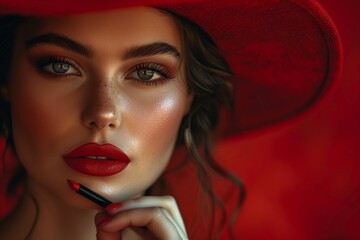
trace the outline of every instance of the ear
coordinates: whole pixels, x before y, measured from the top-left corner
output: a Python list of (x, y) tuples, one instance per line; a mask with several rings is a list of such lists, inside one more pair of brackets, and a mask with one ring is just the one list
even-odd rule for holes
[(1, 98), (2, 98), (7, 101), (9, 101), (9, 90), (7, 86), (1, 86), (0, 89), (0, 94)]

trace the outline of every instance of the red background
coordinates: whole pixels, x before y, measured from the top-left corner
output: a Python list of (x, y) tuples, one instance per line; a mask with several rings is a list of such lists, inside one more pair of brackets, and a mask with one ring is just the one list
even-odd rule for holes
[(222, 142), (217, 151), (222, 158), (227, 157), (232, 159), (224, 165), (233, 170), (241, 177), (246, 186), (248, 195), (239, 220), (236, 225), (236, 238), (248, 239), (360, 239), (360, 126), (360, 13), (360, 0), (323, 0), (319, 1), (332, 17), (338, 28), (344, 46), (344, 70), (341, 80), (330, 95), (318, 105), (304, 116), (294, 121), (244, 135)]
[[(341, 80), (332, 93), (322, 102), (301, 118), (222, 141), (216, 150), (216, 155), (221, 159), (230, 159), (222, 163), (241, 177), (247, 187), (247, 196), (246, 201), (235, 227), (236, 237), (243, 239), (318, 239), (360, 239), (360, 139), (360, 106), (360, 16), (360, 2), (356, 0), (321, 0), (319, 1), (330, 14), (338, 27), (344, 48), (344, 71)], [(4, 215), (10, 207), (0, 197), (0, 216)], [(3, 176), (0, 185), (0, 191), (4, 191), (7, 176)], [(228, 239), (224, 234), (223, 239)], [(184, 186), (189, 183), (184, 182)]]

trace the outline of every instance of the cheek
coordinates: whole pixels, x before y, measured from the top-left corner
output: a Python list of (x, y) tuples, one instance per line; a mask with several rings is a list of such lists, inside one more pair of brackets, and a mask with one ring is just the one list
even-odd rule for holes
[(41, 101), (41, 97), (36, 96), (36, 98), (32, 97), (32, 94), (28, 94), (20, 89), (13, 95), (12, 100), (11, 109), (12, 107), (12, 119), (14, 138), (17, 139), (19, 135), (30, 137), (28, 138), (36, 139), (41, 136), (50, 129), (49, 126), (49, 122), (46, 117), (49, 111), (44, 104), (45, 101)]
[(66, 136), (68, 132), (74, 131), (73, 124), (74, 120), (72, 111), (75, 108), (66, 102), (70, 99), (65, 100), (54, 91), (48, 91), (46, 84), (38, 84), (31, 79), (31, 75), (25, 78), (22, 76), (16, 76), (12, 79), (11, 86), (12, 91), (10, 97), (12, 116), (12, 126), (14, 139), (18, 154), (23, 155), (40, 156), (48, 151), (54, 150), (56, 144), (54, 144), (57, 139), (62, 139)]
[[(168, 140), (168, 138), (173, 138), (176, 133), (183, 115), (183, 107), (180, 99), (178, 98), (169, 96), (169, 97), (163, 99), (157, 104), (157, 108), (154, 109), (149, 112), (149, 125), (147, 126), (152, 134), (158, 136), (160, 141), (163, 137)], [(154, 139), (148, 139), (151, 140), (156, 140)]]
[(136, 111), (135, 118), (130, 121), (131, 127), (137, 133), (134, 133), (142, 143), (147, 150), (151, 145), (154, 148), (167, 148), (175, 143), (179, 127), (185, 111), (185, 97), (180, 94), (174, 94), (172, 95), (166, 94), (150, 102), (140, 104)]
[(14, 95), (15, 101), (11, 104), (12, 112), (12, 118), (14, 134), (19, 135), (19, 134), (27, 136), (33, 139), (41, 140), (45, 136), (49, 136), (49, 133), (61, 127), (65, 122), (66, 118), (63, 119), (58, 117), (65, 113), (58, 108), (52, 103), (53, 99), (49, 98), (44, 94), (30, 94), (25, 91), (21, 94), (22, 93), (21, 89), (16, 93), (20, 93)]

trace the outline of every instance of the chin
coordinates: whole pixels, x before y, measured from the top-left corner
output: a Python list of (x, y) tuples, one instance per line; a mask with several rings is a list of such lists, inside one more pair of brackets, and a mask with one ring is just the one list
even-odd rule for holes
[(79, 195), (80, 196), (75, 196), (77, 195), (64, 199), (66, 205), (67, 205), (72, 208), (82, 209), (87, 210), (85, 209), (92, 210), (99, 210), (103, 209), (102, 207), (91, 201)]

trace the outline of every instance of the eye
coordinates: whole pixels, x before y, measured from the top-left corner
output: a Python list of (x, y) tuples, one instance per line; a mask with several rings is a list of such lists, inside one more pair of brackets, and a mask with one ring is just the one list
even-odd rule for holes
[(161, 78), (161, 75), (157, 73), (153, 70), (152, 69), (148, 69), (144, 68), (145, 69), (139, 69), (134, 71), (128, 75), (129, 78), (133, 78), (146, 81), (155, 80)]
[(72, 75), (81, 75), (81, 72), (77, 69), (79, 69), (76, 63), (76, 62), (69, 58), (63, 57), (52, 56), (44, 59), (41, 59), (38, 64), (38, 67), (42, 70), (52, 74), (61, 76)]
[(154, 63), (143, 63), (137, 65), (131, 69), (129, 74), (127, 74), (125, 78), (128, 79), (132, 79), (140, 81), (149, 82), (164, 80), (173, 78), (174, 77), (172, 73), (164, 66)]

